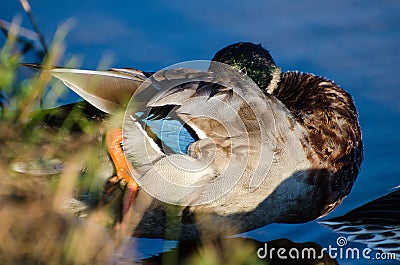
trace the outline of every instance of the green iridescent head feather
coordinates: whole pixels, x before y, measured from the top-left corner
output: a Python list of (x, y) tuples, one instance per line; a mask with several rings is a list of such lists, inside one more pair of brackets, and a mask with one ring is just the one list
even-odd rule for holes
[(242, 42), (233, 44), (226, 47), (217, 52), (212, 60), (227, 64), (232, 66), (245, 73), (262, 89), (266, 89), (271, 81), (273, 72), (278, 68), (275, 64), (274, 61), (269, 52), (262, 47), (261, 44), (255, 44), (248, 42)]

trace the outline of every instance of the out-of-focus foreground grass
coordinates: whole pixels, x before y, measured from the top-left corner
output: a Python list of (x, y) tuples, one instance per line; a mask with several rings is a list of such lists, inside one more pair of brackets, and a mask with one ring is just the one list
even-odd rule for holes
[[(44, 125), (49, 113), (38, 108), (41, 97), (51, 78), (44, 71), (29, 79), (16, 83), (17, 69), (22, 58), (15, 52), (16, 38), (10, 34), (7, 42), (0, 50), (0, 89), (7, 94), (12, 94), (9, 106), (0, 108), (0, 264), (109, 264), (114, 251), (115, 245), (110, 228), (113, 221), (108, 210), (98, 209), (91, 211), (85, 219), (71, 214), (75, 209), (67, 209), (66, 205), (72, 205), (71, 198), (79, 196), (87, 196), (96, 202), (102, 195), (104, 180), (99, 179), (104, 162), (97, 157), (105, 152), (101, 139), (103, 124), (86, 119), (79, 113), (79, 109), (70, 111), (67, 117), (62, 117), (55, 127)], [(62, 45), (58, 37), (44, 62), (44, 67), (56, 64), (62, 52)]]

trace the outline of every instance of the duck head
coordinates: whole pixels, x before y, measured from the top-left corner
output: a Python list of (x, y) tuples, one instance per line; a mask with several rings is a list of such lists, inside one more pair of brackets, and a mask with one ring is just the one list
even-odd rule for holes
[(212, 60), (229, 65), (241, 71), (249, 76), (260, 88), (270, 94), (276, 86), (281, 73), (280, 69), (276, 66), (274, 61), (268, 50), (264, 49), (261, 44), (256, 44), (249, 42), (239, 42), (223, 48), (216, 53)]

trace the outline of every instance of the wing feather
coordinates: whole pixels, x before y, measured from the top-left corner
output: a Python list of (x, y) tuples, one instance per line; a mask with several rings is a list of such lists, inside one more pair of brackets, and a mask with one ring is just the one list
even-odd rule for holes
[(108, 113), (114, 113), (119, 109), (124, 108), (138, 88), (147, 78), (143, 72), (131, 69), (124, 70), (118, 69), (114, 69), (110, 71), (98, 71), (74, 69), (56, 68), (54, 69), (48, 70), (50, 75), (60, 80), (68, 87), (84, 99), (97, 108)]

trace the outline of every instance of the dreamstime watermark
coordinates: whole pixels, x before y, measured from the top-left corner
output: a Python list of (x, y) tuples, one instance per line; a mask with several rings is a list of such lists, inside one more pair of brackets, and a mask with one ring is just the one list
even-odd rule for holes
[(263, 259), (271, 259), (275, 258), (282, 259), (308, 259), (312, 260), (323, 259), (327, 255), (333, 259), (358, 260), (362, 259), (371, 260), (394, 260), (397, 258), (395, 253), (386, 253), (376, 252), (372, 249), (367, 247), (362, 249), (354, 247), (347, 247), (348, 242), (346, 238), (342, 236), (337, 238), (335, 246), (331, 245), (330, 246), (319, 249), (311, 247), (305, 247), (301, 248), (297, 247), (288, 248), (280, 247), (269, 247), (267, 242), (263, 247), (258, 248), (257, 253), (258, 258)]

